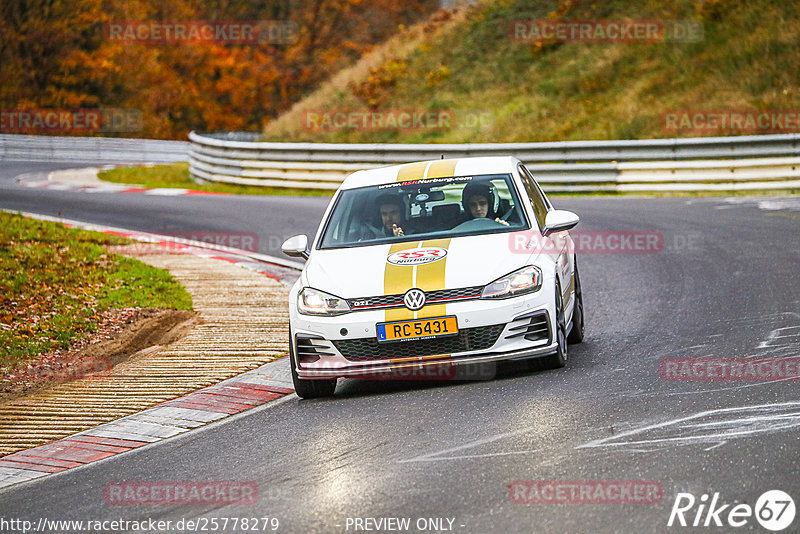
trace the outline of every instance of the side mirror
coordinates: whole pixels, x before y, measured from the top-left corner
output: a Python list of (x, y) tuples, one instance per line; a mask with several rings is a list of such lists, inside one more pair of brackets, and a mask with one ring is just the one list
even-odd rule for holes
[(564, 210), (552, 210), (547, 213), (545, 220), (545, 226), (543, 230), (543, 235), (546, 236), (555, 232), (568, 230), (576, 226), (580, 220), (577, 214)]
[(307, 235), (296, 235), (288, 239), (282, 244), (281, 249), (283, 253), (291, 257), (301, 257), (308, 260), (309, 255)]

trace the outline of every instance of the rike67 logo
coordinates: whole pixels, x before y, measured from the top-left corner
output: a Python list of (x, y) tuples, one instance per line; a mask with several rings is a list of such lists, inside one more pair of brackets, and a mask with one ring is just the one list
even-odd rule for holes
[(723, 503), (719, 493), (715, 492), (712, 497), (704, 493), (698, 500), (692, 493), (677, 493), (668, 521), (666, 526), (718, 527), (739, 528), (747, 525), (752, 522), (753, 518), (764, 528), (774, 532), (783, 531), (793, 523), (796, 512), (795, 504), (791, 496), (780, 490), (771, 490), (764, 493), (757, 499), (754, 507), (744, 503), (735, 504)]

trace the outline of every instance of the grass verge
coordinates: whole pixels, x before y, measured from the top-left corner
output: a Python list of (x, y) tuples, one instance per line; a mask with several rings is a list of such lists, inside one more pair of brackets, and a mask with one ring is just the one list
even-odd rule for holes
[(229, 194), (303, 196), (332, 196), (333, 191), (308, 189), (266, 187), (216, 183), (196, 183), (190, 176), (187, 163), (177, 163), (175, 164), (150, 166), (122, 167), (101, 171), (97, 174), (99, 179), (108, 182), (135, 185), (150, 188), (183, 188), (207, 192)]
[(85, 334), (94, 331), (102, 313), (112, 309), (134, 307), (166, 308), (192, 310), (191, 296), (165, 271), (132, 259), (108, 253), (104, 246), (129, 243), (127, 239), (95, 232), (67, 228), (61, 224), (24, 218), (20, 215), (0, 212), (0, 374), (4, 374), (15, 367), (48, 351), (68, 348)]

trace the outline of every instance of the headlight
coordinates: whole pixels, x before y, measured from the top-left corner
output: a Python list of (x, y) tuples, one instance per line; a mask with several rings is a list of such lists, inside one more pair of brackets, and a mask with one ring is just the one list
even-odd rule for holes
[(498, 279), (484, 287), (480, 298), (507, 298), (537, 291), (541, 288), (542, 282), (542, 272), (538, 267), (532, 266), (527, 266)]
[(350, 312), (351, 310), (346, 300), (340, 298), (323, 292), (318, 290), (306, 287), (301, 290), (298, 295), (298, 309), (299, 313), (307, 315), (328, 316), (338, 315)]

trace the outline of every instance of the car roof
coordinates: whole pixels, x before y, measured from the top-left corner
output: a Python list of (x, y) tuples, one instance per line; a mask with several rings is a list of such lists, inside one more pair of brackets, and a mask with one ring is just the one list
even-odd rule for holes
[(351, 174), (343, 181), (340, 189), (351, 189), (361, 187), (391, 183), (402, 181), (455, 176), (465, 176), (489, 174), (500, 174), (513, 173), (520, 160), (510, 156), (490, 156), (486, 157), (476, 157), (430, 160), (359, 171)]

